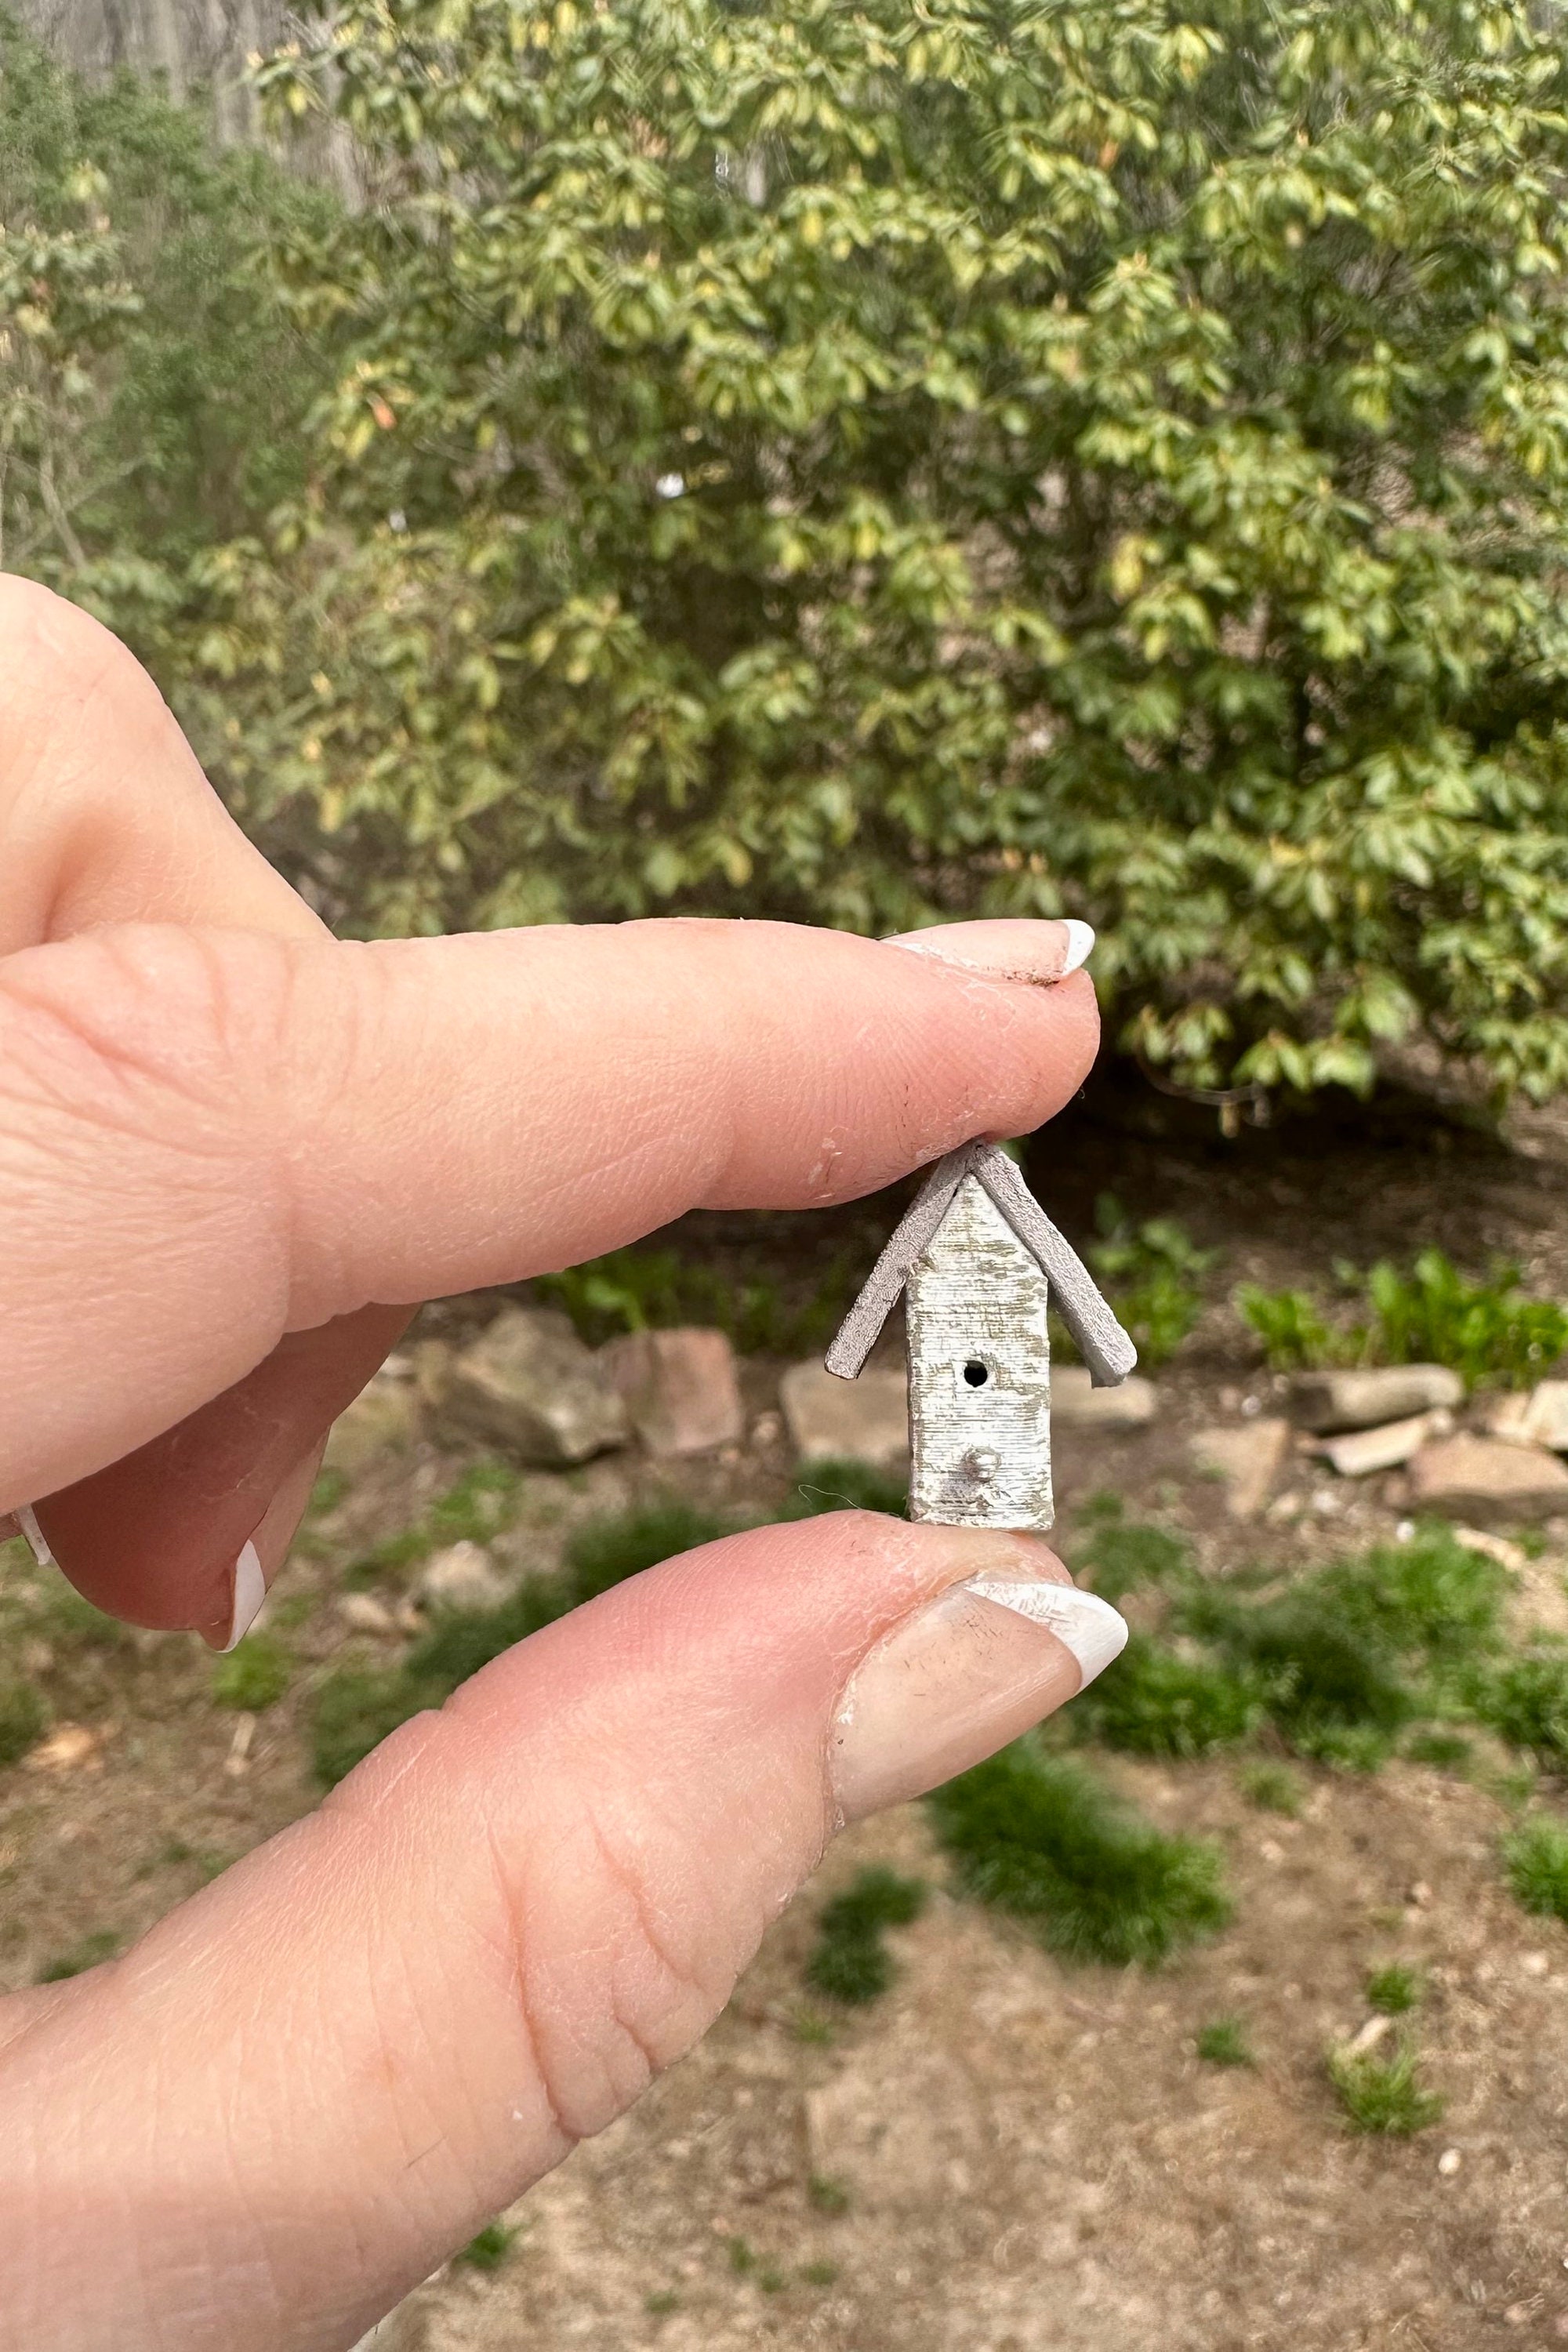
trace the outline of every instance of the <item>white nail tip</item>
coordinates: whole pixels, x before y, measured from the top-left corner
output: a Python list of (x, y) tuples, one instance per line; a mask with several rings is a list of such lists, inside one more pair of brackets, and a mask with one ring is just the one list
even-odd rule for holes
[(47, 1568), (57, 1566), (51, 1551), (40, 1527), (35, 1512), (30, 1506), (21, 1506), (14, 1513), (16, 1522), (38, 1565)]
[(1060, 976), (1064, 977), (1080, 969), (1087, 961), (1096, 944), (1096, 932), (1090, 925), (1079, 919), (1066, 919), (1065, 927), (1068, 936), (1068, 948)]
[(266, 1598), (266, 1585), (258, 1555), (253, 1542), (247, 1541), (236, 1563), (233, 1610), (229, 1637), (224, 1645), (225, 1653), (234, 1650), (253, 1624)]
[(1073, 1654), (1080, 1666), (1080, 1688), (1088, 1685), (1122, 1650), (1129, 1637), (1128, 1624), (1117, 1610), (1098, 1596), (1075, 1586), (1039, 1580), (984, 1578), (970, 1580), (963, 1589), (1011, 1610), (1050, 1631)]

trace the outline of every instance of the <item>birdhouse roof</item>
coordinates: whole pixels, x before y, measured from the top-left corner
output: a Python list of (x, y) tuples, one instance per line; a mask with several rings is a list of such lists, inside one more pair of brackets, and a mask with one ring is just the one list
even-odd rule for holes
[(862, 1368), (916, 1262), (934, 1240), (964, 1179), (974, 1177), (1047, 1278), (1054, 1305), (1067, 1324), (1096, 1386), (1118, 1385), (1138, 1361), (1135, 1348), (1080, 1259), (1029, 1192), (1016, 1166), (996, 1144), (972, 1141), (934, 1164), (916, 1199), (888, 1242), (827, 1352), (826, 1369), (842, 1378), (853, 1379)]

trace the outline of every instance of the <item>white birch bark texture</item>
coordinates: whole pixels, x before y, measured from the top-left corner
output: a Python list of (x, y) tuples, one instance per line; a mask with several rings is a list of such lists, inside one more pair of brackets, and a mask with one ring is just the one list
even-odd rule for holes
[(1054, 1522), (1049, 1426), (1048, 1283), (1038, 1264), (973, 1173), (963, 1176), (936, 1231), (908, 1272), (906, 1295), (911, 1456), (910, 1517), (952, 1525), (1045, 1530)]

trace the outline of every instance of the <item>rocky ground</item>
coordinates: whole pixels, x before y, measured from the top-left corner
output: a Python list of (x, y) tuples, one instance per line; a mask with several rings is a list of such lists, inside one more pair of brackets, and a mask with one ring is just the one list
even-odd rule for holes
[[(763, 2341), (873, 2352), (1099, 2352), (1147, 2344), (1211, 2352), (1438, 2352), (1568, 2342), (1568, 1929), (1520, 1910), (1503, 1884), (1497, 1846), (1521, 1793), (1501, 1759), (1482, 1755), (1468, 1776), (1401, 1761), (1366, 1777), (1293, 1763), (1300, 1809), (1274, 1813), (1251, 1801), (1247, 1759), (1157, 1766), (1097, 1755), (1094, 1766), (1157, 1822), (1218, 1840), (1237, 1907), (1233, 1925), (1155, 1973), (1061, 1967), (1019, 1930), (955, 1896), (919, 1807), (855, 1831), (776, 1927), (715, 2032), (641, 2106), (524, 2200), (493, 2268), (452, 2264), (377, 2332), (385, 2352), (584, 2344), (609, 2352), (721, 2352)], [(403, 1376), (380, 1384), (337, 1445), (344, 1483), (269, 1603), (270, 1632), (289, 1659), (289, 1686), (268, 1706), (219, 1705), (206, 1654), (140, 1635), (113, 1641), (57, 1604), (15, 1547), (0, 1569), (0, 1640), (48, 1698), (53, 1727), (0, 1781), (0, 1980), (17, 1986), (132, 1936), (195, 1884), (314, 1801), (305, 1732), (315, 1688), (346, 1659), (392, 1660), (410, 1637), (429, 1559), (366, 1573), (362, 1563), (429, 1507), (499, 1434), (448, 1411), (453, 1363), (495, 1316), (495, 1300), (450, 1302), (427, 1315)], [(1554, 1138), (1510, 1152), (1429, 1126), (1218, 1142), (1100, 1124), (1092, 1105), (1056, 1132), (1030, 1174), (1071, 1232), (1108, 1177), (1137, 1213), (1173, 1213), (1226, 1255), (1202, 1324), (1158, 1381), (1152, 1418), (1118, 1430), (1065, 1419), (1057, 1444), (1065, 1550), (1093, 1494), (1188, 1536), (1206, 1573), (1223, 1577), (1260, 1559), (1287, 1573), (1394, 1534), (1412, 1509), (1413, 1462), (1344, 1478), (1314, 1451), (1225, 1302), (1237, 1277), (1282, 1284), (1435, 1240), (1469, 1265), (1510, 1251), (1543, 1291), (1568, 1292), (1568, 1221)], [(551, 1564), (583, 1519), (672, 1488), (714, 1508), (777, 1508), (795, 1475), (776, 1359), (742, 1363), (738, 1423), (701, 1454), (669, 1460), (622, 1444), (575, 1468), (530, 1469), (492, 1538), (438, 1574), (500, 1580)], [(937, 1892), (921, 1919), (892, 1936), (900, 1973), (881, 2001), (841, 2013), (809, 1995), (802, 1976), (822, 1901), (872, 1859), (925, 1875)], [(1369, 1969), (1403, 1960), (1426, 1986), (1412, 2028), (1442, 2119), (1405, 2141), (1349, 2134), (1323, 2065), (1328, 2045), (1395, 2039), (1365, 1999)], [(1474, 1456), (1460, 1463), (1447, 1510), (1514, 1546), (1516, 1620), (1567, 1629), (1568, 1509), (1483, 1494)], [(787, 1229), (771, 1221), (695, 1221), (680, 1240), (736, 1279), (763, 1257), (807, 1287), (837, 1251), (866, 1262), (886, 1218), (880, 1210)], [(1205, 2026), (1241, 2019), (1257, 2063), (1219, 2068), (1196, 2054)], [(1422, 1428), (1420, 1450), (1495, 1442), (1467, 1414)], [(622, 1412), (647, 1418), (647, 1363), (614, 1382)]]

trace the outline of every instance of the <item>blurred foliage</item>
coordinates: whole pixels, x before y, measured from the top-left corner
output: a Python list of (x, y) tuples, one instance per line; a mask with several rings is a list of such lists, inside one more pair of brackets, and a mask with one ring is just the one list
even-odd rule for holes
[(563, 1307), (584, 1339), (596, 1345), (619, 1333), (689, 1324), (708, 1324), (723, 1330), (741, 1354), (793, 1355), (815, 1352), (827, 1344), (849, 1300), (853, 1276), (847, 1257), (837, 1257), (802, 1304), (790, 1307), (778, 1285), (765, 1278), (733, 1284), (710, 1267), (685, 1259), (673, 1250), (626, 1247), (572, 1268), (534, 1278), (532, 1288), (541, 1298)]
[(1222, 1253), (1197, 1248), (1183, 1223), (1166, 1216), (1134, 1223), (1111, 1193), (1099, 1195), (1094, 1211), (1099, 1239), (1087, 1249), (1088, 1261), (1112, 1299), (1119, 1318), (1135, 1340), (1142, 1368), (1152, 1370), (1167, 1361), (1198, 1319), (1204, 1302), (1203, 1284)]
[(204, 595), (189, 567), (308, 487), (310, 465), (301, 419), (330, 382), (327, 357), (289, 319), (264, 266), (267, 252), (284, 238), (326, 233), (333, 202), (258, 152), (216, 148), (204, 116), (124, 74), (102, 89), (88, 87), (0, 10), (0, 566), (44, 578), (119, 623), (145, 650), (163, 649), (165, 685), (174, 688), (199, 658)]
[(862, 2005), (876, 2000), (893, 1982), (894, 1962), (885, 1942), (885, 1928), (910, 1924), (924, 1910), (929, 1891), (923, 1880), (904, 1875), (884, 1865), (868, 1865), (861, 1869), (847, 1889), (825, 1905), (819, 1917), (817, 1941), (805, 1964), (806, 1980), (814, 1990), (848, 2005)]
[(1549, 1092), (1568, 1076), (1568, 71), (1561, 0), (806, 0), (788, 10), (727, 0), (343, 0), (260, 72), (280, 121), (333, 109), (357, 140), (370, 200), (350, 214), (254, 155), (214, 154), (185, 115), (126, 83), (90, 99), (10, 34), (0, 87), (0, 450), (6, 557), (100, 611), (151, 662), (237, 812), (339, 924), (392, 931), (678, 911), (805, 917), (877, 932), (962, 913), (1084, 913), (1100, 929), (1097, 971), (1126, 1045), (1182, 1086), (1365, 1086), (1380, 1047), (1423, 1034), (1505, 1084)]
[(1263, 1342), (1268, 1362), (1276, 1370), (1351, 1364), (1436, 1362), (1455, 1369), (1470, 1387), (1493, 1382), (1511, 1388), (1525, 1388), (1550, 1371), (1568, 1346), (1568, 1310), (1556, 1302), (1529, 1298), (1521, 1289), (1521, 1270), (1515, 1264), (1499, 1263), (1485, 1281), (1468, 1281), (1440, 1249), (1431, 1248), (1419, 1253), (1407, 1274), (1385, 1260), (1363, 1276), (1352, 1265), (1338, 1267), (1342, 1292), (1360, 1292), (1370, 1309), (1370, 1319), (1352, 1324), (1331, 1320), (1308, 1294), (1293, 1289), (1268, 1292), (1250, 1284), (1237, 1287), (1235, 1305)]
[(1195, 2053), (1201, 2062), (1222, 2068), (1253, 2066), (1256, 2061), (1244, 2021), (1235, 2017), (1225, 2017), (1215, 2021), (1199, 2030), (1195, 2039)]
[(115, 1957), (121, 1948), (124, 1938), (118, 1931), (105, 1929), (89, 1932), (73, 1946), (43, 1963), (36, 1973), (35, 1982), (40, 1985), (68, 1980)]
[(289, 1652), (271, 1633), (260, 1632), (247, 1635), (233, 1651), (214, 1660), (211, 1676), (212, 1697), (218, 1706), (258, 1714), (277, 1703), (288, 1689), (294, 1670)]
[(783, 1520), (794, 1520), (839, 1509), (870, 1510), (895, 1517), (904, 1517), (908, 1501), (908, 1481), (904, 1475), (858, 1459), (828, 1457), (812, 1459), (799, 1465), (795, 1486), (777, 1515)]
[(1388, 1963), (1370, 1973), (1366, 1985), (1366, 1997), (1373, 2009), (1388, 2016), (1405, 2014), (1418, 2005), (1423, 1992), (1422, 1979), (1413, 1968), (1400, 1963)]
[(927, 1801), (938, 1835), (951, 1857), (961, 1889), (1026, 1922), (1052, 1950), (1071, 1960), (1154, 1966), (1193, 1940), (1224, 1927), (1231, 1916), (1217, 1851), (1198, 1840), (1167, 1835), (1114, 1799), (1081, 1765), (1070, 1759), (1046, 1756), (1026, 1739), (945, 1785)]
[(1358, 2053), (1349, 2048), (1330, 2050), (1326, 2062), (1330, 2080), (1338, 2095), (1349, 2127), (1357, 2132), (1408, 2137), (1438, 2122), (1446, 2108), (1443, 2097), (1422, 2087), (1415, 2048), (1405, 2043), (1392, 2057), (1382, 2058), (1373, 2051)]
[(1568, 1823), (1558, 1817), (1540, 1814), (1529, 1816), (1503, 1843), (1503, 1859), (1511, 1889), (1522, 1906), (1532, 1913), (1552, 1916), (1568, 1924)]
[(41, 1737), (48, 1722), (48, 1710), (40, 1693), (29, 1682), (18, 1677), (0, 1677), (0, 1768), (17, 1763)]

